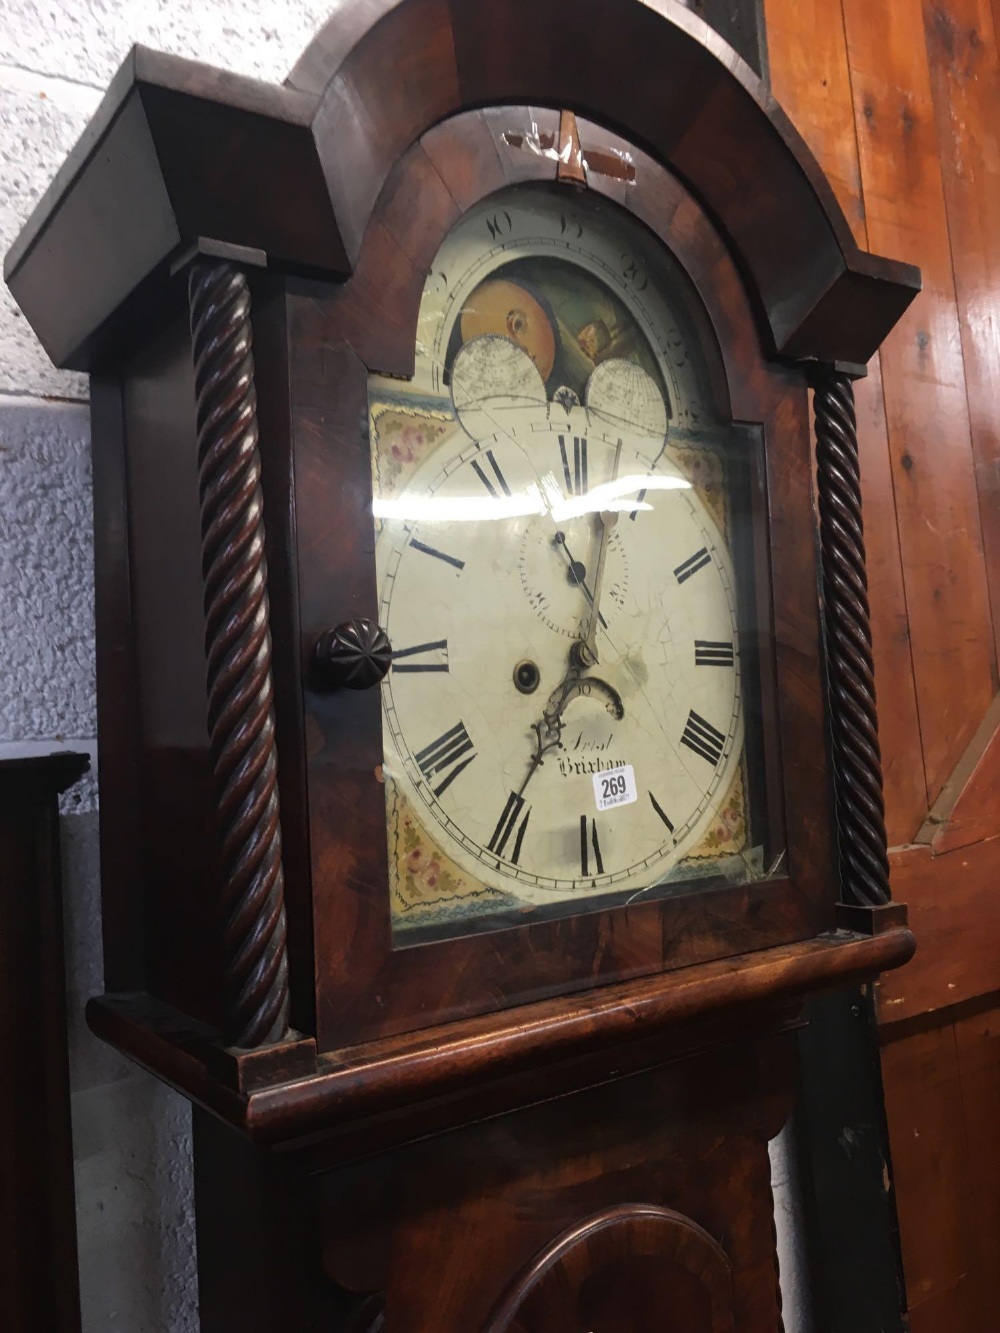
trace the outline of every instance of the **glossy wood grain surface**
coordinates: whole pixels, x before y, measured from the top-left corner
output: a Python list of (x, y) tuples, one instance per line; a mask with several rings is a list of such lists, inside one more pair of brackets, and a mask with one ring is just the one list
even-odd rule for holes
[[(769, 1220), (770, 1196), (766, 1141), (788, 1110), (789, 1047), (788, 1037), (707, 1053), (703, 1057), (622, 1080), (420, 1143), (330, 1174), (323, 1179), (324, 1257), (328, 1275), (348, 1290), (384, 1292), (387, 1328), (404, 1333), (504, 1329), (489, 1320), (521, 1291), (520, 1311), (532, 1322), (509, 1325), (509, 1333), (592, 1328), (598, 1333), (640, 1333), (640, 1292), (663, 1303), (646, 1305), (645, 1316), (666, 1306), (685, 1333), (728, 1333), (728, 1328), (772, 1333), (777, 1324), (777, 1274)], [(629, 1279), (614, 1262), (613, 1248), (579, 1247), (544, 1308), (532, 1307), (525, 1280), (547, 1251), (605, 1211), (631, 1205), (666, 1207), (688, 1222), (658, 1237), (660, 1265), (636, 1265)], [(674, 1282), (665, 1302), (662, 1278), (669, 1263), (698, 1279)], [(633, 1232), (635, 1257), (650, 1245)], [(618, 1292), (618, 1321), (606, 1302)], [(726, 1265), (731, 1271), (731, 1298), (726, 1291)], [(579, 1321), (566, 1323), (567, 1306)], [(393, 1242), (383, 1241), (388, 1223)]]
[[(331, 259), (325, 281), (286, 277), (282, 270), (318, 267), (285, 254), (299, 227), (266, 247), (273, 270), (253, 282), (262, 361), (260, 418), (267, 431), (265, 520), (271, 565), (276, 677), (281, 692), (278, 761), (288, 861), (294, 1019), (326, 1049), (588, 987), (812, 937), (834, 924), (835, 897), (806, 396), (802, 372), (766, 361), (775, 344), (811, 357), (870, 346), (915, 293), (916, 271), (860, 251), (818, 166), (764, 88), (687, 9), (667, 0), (655, 10), (631, 0), (608, 11), (595, 0), (573, 10), (603, 42), (678, 56), (676, 83), (621, 77), (594, 79), (593, 48), (574, 66), (557, 58), (567, 0), (545, 0), (534, 15), (537, 39), (525, 58), (515, 11), (497, 3), (488, 42), (466, 9), (440, 0), (372, 0), (323, 29), (292, 76), (290, 99), (187, 62), (134, 56), (86, 140), (96, 151), (140, 87), (151, 126), (170, 109), (180, 128), (157, 162), (173, 183), (200, 105), (215, 128), (220, 113), (232, 132), (267, 120), (266, 137), (301, 125), (313, 98), (312, 127), (354, 269), (349, 279)], [(575, 117), (593, 188), (637, 215), (678, 254), (723, 348), (717, 406), (758, 428), (767, 460), (752, 479), (755, 518), (753, 588), (762, 646), (761, 706), (773, 840), (789, 847), (781, 874), (712, 894), (631, 906), (614, 921), (601, 911), (435, 947), (393, 951), (387, 915), (378, 702), (298, 693), (315, 636), (350, 614), (375, 614), (368, 445), (359, 429), (369, 370), (404, 376), (411, 370), (414, 322), (428, 262), (462, 209), (504, 183), (556, 176), (551, 158), (524, 150), (529, 132), (559, 136), (559, 112), (501, 104), (442, 120), (451, 104), (494, 100), (503, 86), (595, 110), (615, 102), (615, 123), (636, 125), (640, 148), (580, 113)], [(218, 1020), (215, 883), (218, 846), (209, 813), (192, 385), (179, 283), (152, 298), (141, 279), (130, 293), (150, 315), (147, 333), (123, 367), (120, 349), (95, 352), (90, 362), (125, 370), (119, 399), (108, 394), (101, 540), (102, 716), (122, 708), (120, 760), (109, 754), (110, 815), (139, 830), (141, 847), (109, 861), (108, 902), (122, 909), (109, 936), (109, 972), (210, 1025)], [(74, 208), (103, 198), (94, 162), (104, 162), (124, 201), (134, 183), (111, 150), (73, 158), (11, 260), (34, 271), (45, 236), (55, 245)], [(167, 193), (184, 210), (200, 200), (226, 236), (233, 199), (213, 196), (199, 156), (193, 177)], [(104, 300), (123, 274), (94, 250), (95, 267), (77, 266)], [(46, 314), (58, 323), (81, 310), (66, 302)], [(382, 91), (388, 64), (399, 78)], [(68, 243), (60, 262), (81, 259)], [(299, 220), (311, 237), (318, 219)]]
[[(126, 60), (96, 116), (11, 250), (4, 272), (34, 328), (58, 363), (101, 373), (122, 366), (144, 333), (145, 317), (169, 293), (171, 268), (181, 254), (204, 241), (260, 250), (279, 272), (311, 272), (336, 282), (352, 269), (373, 207), (397, 157), (435, 124), (471, 106), (516, 102), (571, 109), (617, 127), (689, 182), (739, 254), (772, 350), (859, 362), (868, 358), (918, 289), (916, 271), (858, 250), (817, 165), (764, 87), (727, 44), (680, 0), (619, 0), (612, 10), (601, 0), (537, 0), (527, 43), (521, 0), (494, 0), (488, 27), (464, 0), (361, 0), (342, 6), (310, 45), (282, 89), (137, 47)], [(567, 32), (587, 32), (572, 61), (563, 58)], [(128, 205), (110, 211), (102, 204), (117, 195)], [(273, 188), (258, 189), (262, 170)]]
[[(897, 920), (873, 935), (838, 929), (807, 391), (799, 358), (865, 361), (916, 294), (917, 271), (861, 250), (814, 158), (750, 69), (679, 0), (534, 0), (493, 0), (488, 17), (465, 0), (344, 0), (280, 91), (183, 63), (134, 55), (86, 140), (15, 249), (10, 277), (57, 358), (124, 377), (120, 398), (108, 397), (107, 517), (128, 497), (127, 526), (105, 547), (103, 718), (122, 680), (138, 741), (111, 758), (113, 810), (138, 822), (140, 848), (112, 864), (111, 904), (140, 892), (144, 907), (110, 937), (118, 977), (142, 973), (139, 993), (104, 997), (90, 1007), (95, 1029), (251, 1139), (286, 1151), (289, 1170), (199, 1123), (199, 1233), (206, 1333), (292, 1325), (366, 1333), (471, 1333), (507, 1304), (510, 1333), (576, 1327), (637, 1333), (649, 1305), (693, 1333), (775, 1333), (780, 1309), (767, 1146), (790, 1110), (792, 1027), (805, 994), (905, 962), (913, 939)], [(412, 368), (415, 317), (430, 260), (461, 210), (504, 183), (557, 175), (550, 157), (523, 151), (536, 125), (558, 141), (561, 107), (574, 114), (592, 186), (657, 232), (692, 275), (692, 297), (721, 342), (716, 405), (764, 448), (747, 484), (755, 521), (746, 587), (758, 614), (769, 830), (788, 850), (779, 872), (752, 883), (403, 950), (393, 948), (388, 905), (378, 697), (319, 696), (304, 669), (316, 635), (349, 615), (375, 613), (369, 441), (364, 428), (368, 372), (406, 376)], [(209, 797), (191, 364), (169, 274), (191, 247), (223, 243), (266, 253), (268, 272), (253, 284), (265, 370), (261, 380), (276, 679), (282, 692), (278, 768), (294, 884), (288, 889), (295, 1016), (307, 1036), (256, 1060), (218, 1047), (218, 846)], [(138, 927), (147, 946), (144, 968), (127, 960)]]
[(199, 1196), (198, 1240), (203, 1333), (230, 1333), (235, 1322), (248, 1333), (271, 1333), (276, 1326), (318, 1333), (468, 1333), (508, 1326), (508, 1333), (591, 1328), (597, 1333), (644, 1333), (653, 1310), (668, 1311), (686, 1333), (775, 1333), (778, 1293), (766, 1143), (788, 1114), (792, 1043), (787, 1033), (719, 1045), (699, 1055), (527, 1105), (512, 1114), (474, 1121), (448, 1134), (383, 1144), (381, 1154), (347, 1157), (319, 1177), (298, 1162), (267, 1155), (198, 1110), (195, 1114), (195, 1165)]
[[(693, 279), (692, 314), (711, 321), (724, 353), (717, 411), (763, 426), (766, 475), (756, 485), (755, 578), (752, 590), (764, 677), (761, 699), (773, 821), (784, 815), (787, 876), (713, 891), (711, 903), (693, 896), (636, 904), (614, 918), (600, 911), (405, 949), (392, 947), (382, 789), (374, 779), (381, 757), (379, 701), (374, 692), (357, 697), (306, 690), (304, 719), (314, 902), (318, 1048), (419, 1028), (429, 1015), (458, 1017), (567, 991), (743, 951), (751, 938), (770, 945), (806, 937), (832, 923), (833, 882), (825, 746), (806, 395), (802, 380), (764, 364), (743, 287), (719, 237), (688, 192), (644, 154), (581, 118), (581, 146), (635, 162), (627, 206), (662, 237)], [(559, 118), (513, 107), (454, 118), (405, 156), (391, 175), (370, 224), (353, 277), (333, 294), (301, 285), (290, 294), (288, 318), (292, 348), (292, 444), (298, 485), (297, 522), (302, 661), (320, 632), (354, 615), (376, 616), (368, 441), (356, 426), (367, 404), (367, 369), (403, 375), (411, 372), (417, 310), (427, 270), (456, 213), (452, 177), (465, 198), (494, 189), (498, 164), (507, 183), (556, 174), (554, 163), (516, 147), (534, 123), (556, 138)], [(480, 160), (486, 160), (478, 181), (469, 174)]]
[(694, 1333), (734, 1333), (731, 1268), (723, 1250), (705, 1230), (674, 1210), (646, 1204), (620, 1204), (581, 1221), (550, 1243), (517, 1275), (492, 1312), (482, 1333), (576, 1333), (584, 1321), (596, 1333), (642, 1333), (652, 1309), (665, 1321)]
[[(922, 751), (915, 762), (909, 745), (919, 725), (881, 373), (881, 358), (877, 355), (870, 364), (868, 377), (855, 385), (870, 602), (874, 634), (875, 673), (883, 756), (887, 833), (890, 845), (911, 839), (921, 824), (927, 803)], [(767, 25), (769, 48), (773, 50), (772, 81), (775, 95), (801, 129), (828, 176), (860, 245), (868, 245), (868, 232), (854, 124), (851, 81), (841, 7), (818, 0), (804, 0), (792, 10), (781, 4), (768, 4)]]
[(911, 1329), (916, 1333), (965, 1333), (992, 1328), (996, 1314), (997, 1271), (1000, 1264), (1000, 1154), (996, 1130), (1000, 1091), (1000, 1010), (983, 1004), (956, 1008), (946, 1022), (914, 1027), (883, 1047), (887, 1108), (893, 1133), (893, 1161), (900, 1202), (900, 1223), (908, 1285)]
[(968, 748), (943, 789), (915, 840), (918, 844), (929, 845), (936, 856), (963, 848), (972, 848), (997, 836), (997, 813), (1000, 800), (1000, 694), (994, 698)]
[(996, 941), (994, 919), (1000, 862), (1000, 838), (994, 837), (937, 856), (932, 846), (917, 844), (890, 852), (891, 875), (895, 892), (906, 899), (916, 933), (923, 942), (908, 978), (883, 978), (879, 984), (881, 1021), (887, 1025), (933, 1011), (945, 1016), (949, 1006), (996, 992), (998, 988)]
[[(876, 655), (894, 894), (907, 902), (919, 946), (912, 968), (878, 982), (886, 1095), (912, 1327), (918, 1333), (960, 1333), (992, 1326), (1000, 1299), (996, 1257), (1000, 1242), (994, 1145), (1000, 1114), (995, 1041), (1000, 948), (997, 884), (1000, 877), (1000, 715), (997, 698), (998, 352), (995, 314), (1000, 246), (998, 207), (998, 11), (985, 0), (908, 0), (890, 5), (766, 0), (773, 85), (835, 181), (857, 233), (922, 265), (927, 288), (883, 350), (885, 426), (869, 420), (864, 473)], [(901, 595), (887, 596), (886, 571), (894, 563), (902, 572)]]
[[(1000, 833), (1000, 813), (990, 802), (997, 666), (988, 593), (992, 567), (989, 526), (994, 521), (996, 470), (989, 460), (998, 417), (991, 385), (992, 304), (998, 233), (991, 225), (995, 162), (996, 30), (988, 6), (960, 0), (871, 8), (851, 3), (823, 6), (767, 0), (774, 90), (800, 118), (806, 137), (841, 189), (848, 214), (872, 244), (897, 240), (901, 251), (925, 266), (927, 287), (883, 352), (885, 403), (859, 395), (875, 644), (890, 840), (902, 849), (917, 836), (940, 852), (989, 839)], [(928, 1007), (946, 1007), (957, 989), (963, 996), (997, 984), (966, 929), (978, 914), (985, 953), (999, 941), (985, 877), (974, 891), (979, 854), (957, 861), (901, 850), (897, 861), (930, 868), (919, 876), (924, 944), (910, 983)], [(820, 50), (821, 85), (854, 119), (852, 127), (816, 107), (809, 52)], [(878, 442), (885, 416), (888, 453)], [(911, 679), (916, 681), (916, 715), (911, 705)], [(947, 974), (946, 990), (933, 988)]]
[(870, 938), (839, 931), (828, 937), (684, 970), (676, 973), (523, 1006), (499, 1016), (482, 1016), (333, 1051), (320, 1057), (315, 1074), (300, 1075), (289, 1083), (239, 1094), (212, 1076), (213, 1030), (143, 993), (96, 998), (87, 1008), (91, 1029), (262, 1144), (287, 1144), (363, 1124), (367, 1116), (400, 1111), (411, 1134), (413, 1110), (425, 1102), (431, 1111), (424, 1128), (442, 1128), (470, 1115), (464, 1102), (476, 1103), (478, 1089), (487, 1089), (483, 1105), (495, 1112), (630, 1068), (713, 1045), (734, 1026), (783, 1026), (807, 993), (855, 983), (877, 972), (903, 965), (913, 954), (913, 937), (901, 928)]
[(994, 313), (1000, 282), (1000, 248), (995, 240), (1000, 232), (1000, 58), (989, 0), (924, 0), (924, 18), (962, 350), (985, 559), (995, 642), (1000, 644), (1000, 432), (997, 421), (997, 405), (1000, 400), (1000, 333)]
[(921, 6), (913, 0), (879, 7), (843, 0), (869, 239), (920, 261), (926, 284), (920, 302), (901, 322), (881, 351), (896, 507), (904, 556), (903, 566), (928, 798), (933, 802), (968, 743), (995, 691), (995, 655), (977, 498), (966, 386), (949, 236)]

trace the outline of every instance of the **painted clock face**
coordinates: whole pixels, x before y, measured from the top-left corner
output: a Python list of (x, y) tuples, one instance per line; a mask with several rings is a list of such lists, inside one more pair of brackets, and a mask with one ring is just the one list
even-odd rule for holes
[(393, 665), (383, 685), (384, 759), (394, 928), (415, 938), (500, 925), (523, 913), (575, 911), (709, 877), (741, 878), (753, 862), (740, 605), (743, 584), (730, 540), (735, 503), (725, 430), (708, 412), (706, 350), (676, 292), (677, 274), (651, 237), (612, 205), (545, 186), (521, 186), (493, 197), (464, 216), (436, 257), (421, 303), (413, 381), (370, 380), (370, 409), (380, 620), (393, 645)]

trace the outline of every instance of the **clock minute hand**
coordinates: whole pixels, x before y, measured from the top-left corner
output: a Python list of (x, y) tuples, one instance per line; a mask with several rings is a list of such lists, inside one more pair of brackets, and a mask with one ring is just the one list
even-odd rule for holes
[(576, 646), (576, 657), (581, 667), (591, 667), (600, 661), (596, 645), (596, 634), (600, 617), (599, 606), (610, 536), (619, 516), (617, 511), (606, 511), (599, 514), (602, 525), (602, 539), (595, 574), (589, 621), (586, 635)]
[[(581, 667), (586, 668), (597, 664), (599, 660), (596, 644), (596, 637), (599, 614), (599, 601), (602, 588), (610, 537), (619, 517), (619, 511), (601, 511), (599, 517), (602, 527), (601, 544), (595, 573), (590, 616), (586, 634), (576, 647), (576, 658)], [(622, 450), (622, 442), (618, 441), (611, 481), (617, 480)]]

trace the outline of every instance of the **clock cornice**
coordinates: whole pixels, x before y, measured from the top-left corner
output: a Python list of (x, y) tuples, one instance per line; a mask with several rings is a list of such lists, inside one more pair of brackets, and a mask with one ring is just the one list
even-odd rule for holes
[[(676, 0), (535, 0), (494, 0), (487, 25), (464, 0), (344, 0), (280, 87), (136, 46), (124, 62), (98, 111), (6, 256), (4, 277), (53, 362), (63, 367), (112, 374), (134, 347), (136, 331), (161, 325), (173, 307), (172, 270), (193, 247), (256, 259), (277, 271), (343, 281), (352, 271), (369, 218), (394, 161), (432, 125), (470, 108), (517, 103), (567, 109), (605, 125), (647, 149), (687, 185), (722, 233), (741, 271), (767, 352), (781, 360), (866, 363), (920, 288), (917, 269), (861, 251), (815, 158), (760, 79), (715, 32)], [(569, 60), (554, 59), (569, 30), (590, 34)]]

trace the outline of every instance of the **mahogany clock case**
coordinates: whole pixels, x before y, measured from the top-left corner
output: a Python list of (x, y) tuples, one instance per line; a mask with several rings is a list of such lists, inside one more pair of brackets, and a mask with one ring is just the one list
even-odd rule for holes
[[(293, 1022), (323, 1050), (577, 989), (812, 937), (834, 926), (835, 894), (807, 397), (802, 374), (764, 362), (737, 269), (704, 212), (677, 180), (633, 145), (585, 120), (578, 123), (582, 151), (600, 162), (632, 164), (628, 180), (592, 169), (589, 184), (659, 235), (690, 278), (692, 314), (718, 350), (717, 414), (756, 428), (762, 469), (751, 480), (755, 616), (763, 675), (759, 684), (772, 845), (789, 848), (782, 872), (773, 878), (406, 948), (392, 947), (383, 791), (372, 777), (382, 760), (379, 691), (326, 693), (311, 687), (308, 662), (321, 632), (355, 615), (376, 619), (370, 461), (365, 420), (369, 373), (412, 375), (415, 320), (426, 273), (442, 240), (466, 208), (508, 184), (554, 178), (554, 161), (523, 146), (530, 135), (557, 136), (560, 116), (536, 108), (502, 107), (452, 117), (423, 136), (392, 171), (368, 226), (353, 276), (338, 287), (258, 273), (253, 280), (253, 327), (263, 462)], [(145, 989), (206, 1023), (218, 1019), (215, 958), (192, 942), (211, 939), (211, 775), (204, 718), (204, 661), (195, 430), (188, 335), (181, 318), (134, 359), (123, 379), (121, 433), (125, 456), (139, 743), (131, 752), (139, 809), (127, 820), (140, 831), (135, 870), (147, 887), (148, 978), (136, 984), (137, 938), (117, 937), (123, 914), (113, 908), (107, 961), (110, 988)], [(114, 886), (115, 863), (104, 866), (105, 892), (120, 901), (130, 890)], [(124, 771), (120, 752), (104, 781)], [(100, 391), (94, 406), (103, 427)]]
[[(789, 794), (792, 856), (788, 874), (768, 882), (687, 893), (623, 908), (577, 904), (577, 915), (556, 920), (526, 911), (524, 925), (404, 948), (393, 947), (384, 843), (384, 795), (371, 776), (381, 761), (379, 699), (306, 690), (305, 724), (318, 1041), (341, 1043), (353, 1032), (372, 1037), (419, 1026), (421, 1013), (442, 1020), (721, 956), (813, 935), (832, 925), (833, 882), (815, 871), (830, 862), (829, 833), (813, 815), (827, 803), (826, 774), (814, 758), (824, 750), (820, 652), (805, 393), (798, 385), (798, 411), (787, 406), (792, 377), (764, 370), (734, 269), (706, 218), (680, 186), (633, 146), (583, 120), (578, 127), (582, 150), (611, 163), (630, 163), (632, 180), (590, 171), (591, 183), (661, 236), (685, 270), (696, 274), (690, 313), (704, 340), (729, 349), (718, 361), (715, 411), (720, 419), (760, 424), (769, 473), (751, 482), (756, 550), (744, 564), (762, 575), (745, 590), (760, 629), (767, 758), (754, 756), (770, 778), (768, 807), (781, 830), (782, 792)], [(527, 145), (558, 140), (559, 115), (525, 107), (504, 107), (452, 117), (422, 137), (391, 173), (365, 234), (354, 276), (334, 293), (291, 288), (287, 306), (302, 662), (322, 629), (354, 614), (373, 615), (376, 607), (371, 545), (369, 445), (357, 422), (365, 414), (367, 370), (411, 377), (417, 312), (425, 280), (441, 242), (467, 208), (510, 184), (553, 179), (554, 162)], [(808, 700), (771, 633), (771, 579), (800, 660), (812, 664), (814, 699)], [(781, 495), (781, 511), (799, 518), (796, 549), (794, 520), (775, 550), (768, 541), (766, 511), (771, 492)], [(755, 451), (749, 439), (743, 445), (752, 477)], [(568, 210), (579, 187), (564, 185)], [(780, 830), (767, 842), (784, 847)]]
[(205, 1333), (228, 1333), (238, 1312), (240, 1327), (258, 1333), (278, 1327), (346, 1333), (578, 1333), (643, 1333), (654, 1313), (672, 1317), (679, 1333), (777, 1333), (780, 1307), (767, 1144), (787, 1117), (794, 1039), (788, 1032), (713, 1049), (627, 1077), (609, 1078), (569, 1096), (548, 1097), (505, 1115), (488, 1115), (439, 1134), (424, 1135), (411, 1119), (404, 1142), (383, 1141), (376, 1154), (362, 1153), (317, 1176), (302, 1169), (302, 1158), (262, 1153), (198, 1107), (194, 1124), (201, 1321)]
[[(813, 937), (832, 927), (837, 903), (806, 386), (799, 358), (866, 360), (917, 290), (914, 270), (859, 252), (819, 169), (790, 125), (728, 48), (682, 5), (538, 0), (527, 42), (522, 5), (495, 3), (488, 34), (469, 5), (433, 0), (381, 0), (340, 7), (280, 90), (138, 49), (5, 262), (10, 285), (57, 362), (91, 369), (94, 434), (103, 880), (108, 991), (146, 991), (194, 1018), (221, 1027), (214, 796), (207, 743), (195, 412), (182, 266), (194, 250), (227, 255), (252, 273), (252, 314), (267, 534), (293, 1023), (324, 1049), (585, 987)], [(324, 697), (303, 686), (314, 637), (350, 615), (376, 614), (367, 444), (361, 428), (368, 370), (405, 377), (411, 369), (415, 315), (425, 267), (461, 212), (500, 187), (559, 175), (556, 159), (527, 149), (528, 132), (557, 136), (558, 112), (523, 108), (539, 93), (549, 107), (593, 108), (596, 119), (579, 121), (588, 186), (635, 215), (671, 248), (708, 314), (726, 371), (719, 405), (758, 430), (765, 452), (754, 523), (767, 815), (789, 852), (781, 874), (767, 881), (394, 951), (389, 930), (381, 796), (371, 778), (380, 758), (377, 696)], [(590, 34), (571, 62), (556, 55), (570, 16)], [(598, 120), (634, 128), (626, 138), (598, 128)]]
[[(90, 1004), (91, 1026), (199, 1104), (195, 1114), (201, 1310), (204, 1329), (501, 1330), (643, 1327), (648, 1301), (693, 1330), (769, 1333), (781, 1325), (766, 1148), (790, 1107), (792, 1035), (805, 996), (906, 962), (914, 943), (887, 889), (845, 929), (834, 822), (818, 545), (805, 362), (820, 363), (850, 406), (848, 375), (868, 360), (918, 290), (916, 271), (860, 252), (814, 159), (747, 66), (677, 0), (492, 0), (488, 29), (470, 0), (343, 0), (281, 90), (138, 49), (7, 260), (8, 282), (54, 360), (92, 373), (103, 888), (107, 995)], [(787, 855), (769, 879), (394, 948), (388, 903), (379, 693), (322, 693), (308, 671), (316, 636), (346, 618), (377, 615), (367, 377), (411, 373), (418, 303), (429, 263), (461, 214), (498, 190), (542, 180), (572, 198), (584, 187), (658, 236), (688, 277), (692, 315), (718, 359), (715, 408), (745, 443), (750, 545), (744, 594), (759, 632), (757, 697), (767, 842)], [(196, 397), (184, 270), (195, 254), (226, 259), (249, 274), (267, 551), (293, 1033), (252, 1050), (226, 1049), (216, 791), (208, 745)], [(579, 168), (531, 145), (561, 144), (565, 108), (580, 140)], [(566, 33), (587, 32), (568, 58)], [(878, 795), (877, 744), (868, 771)]]

